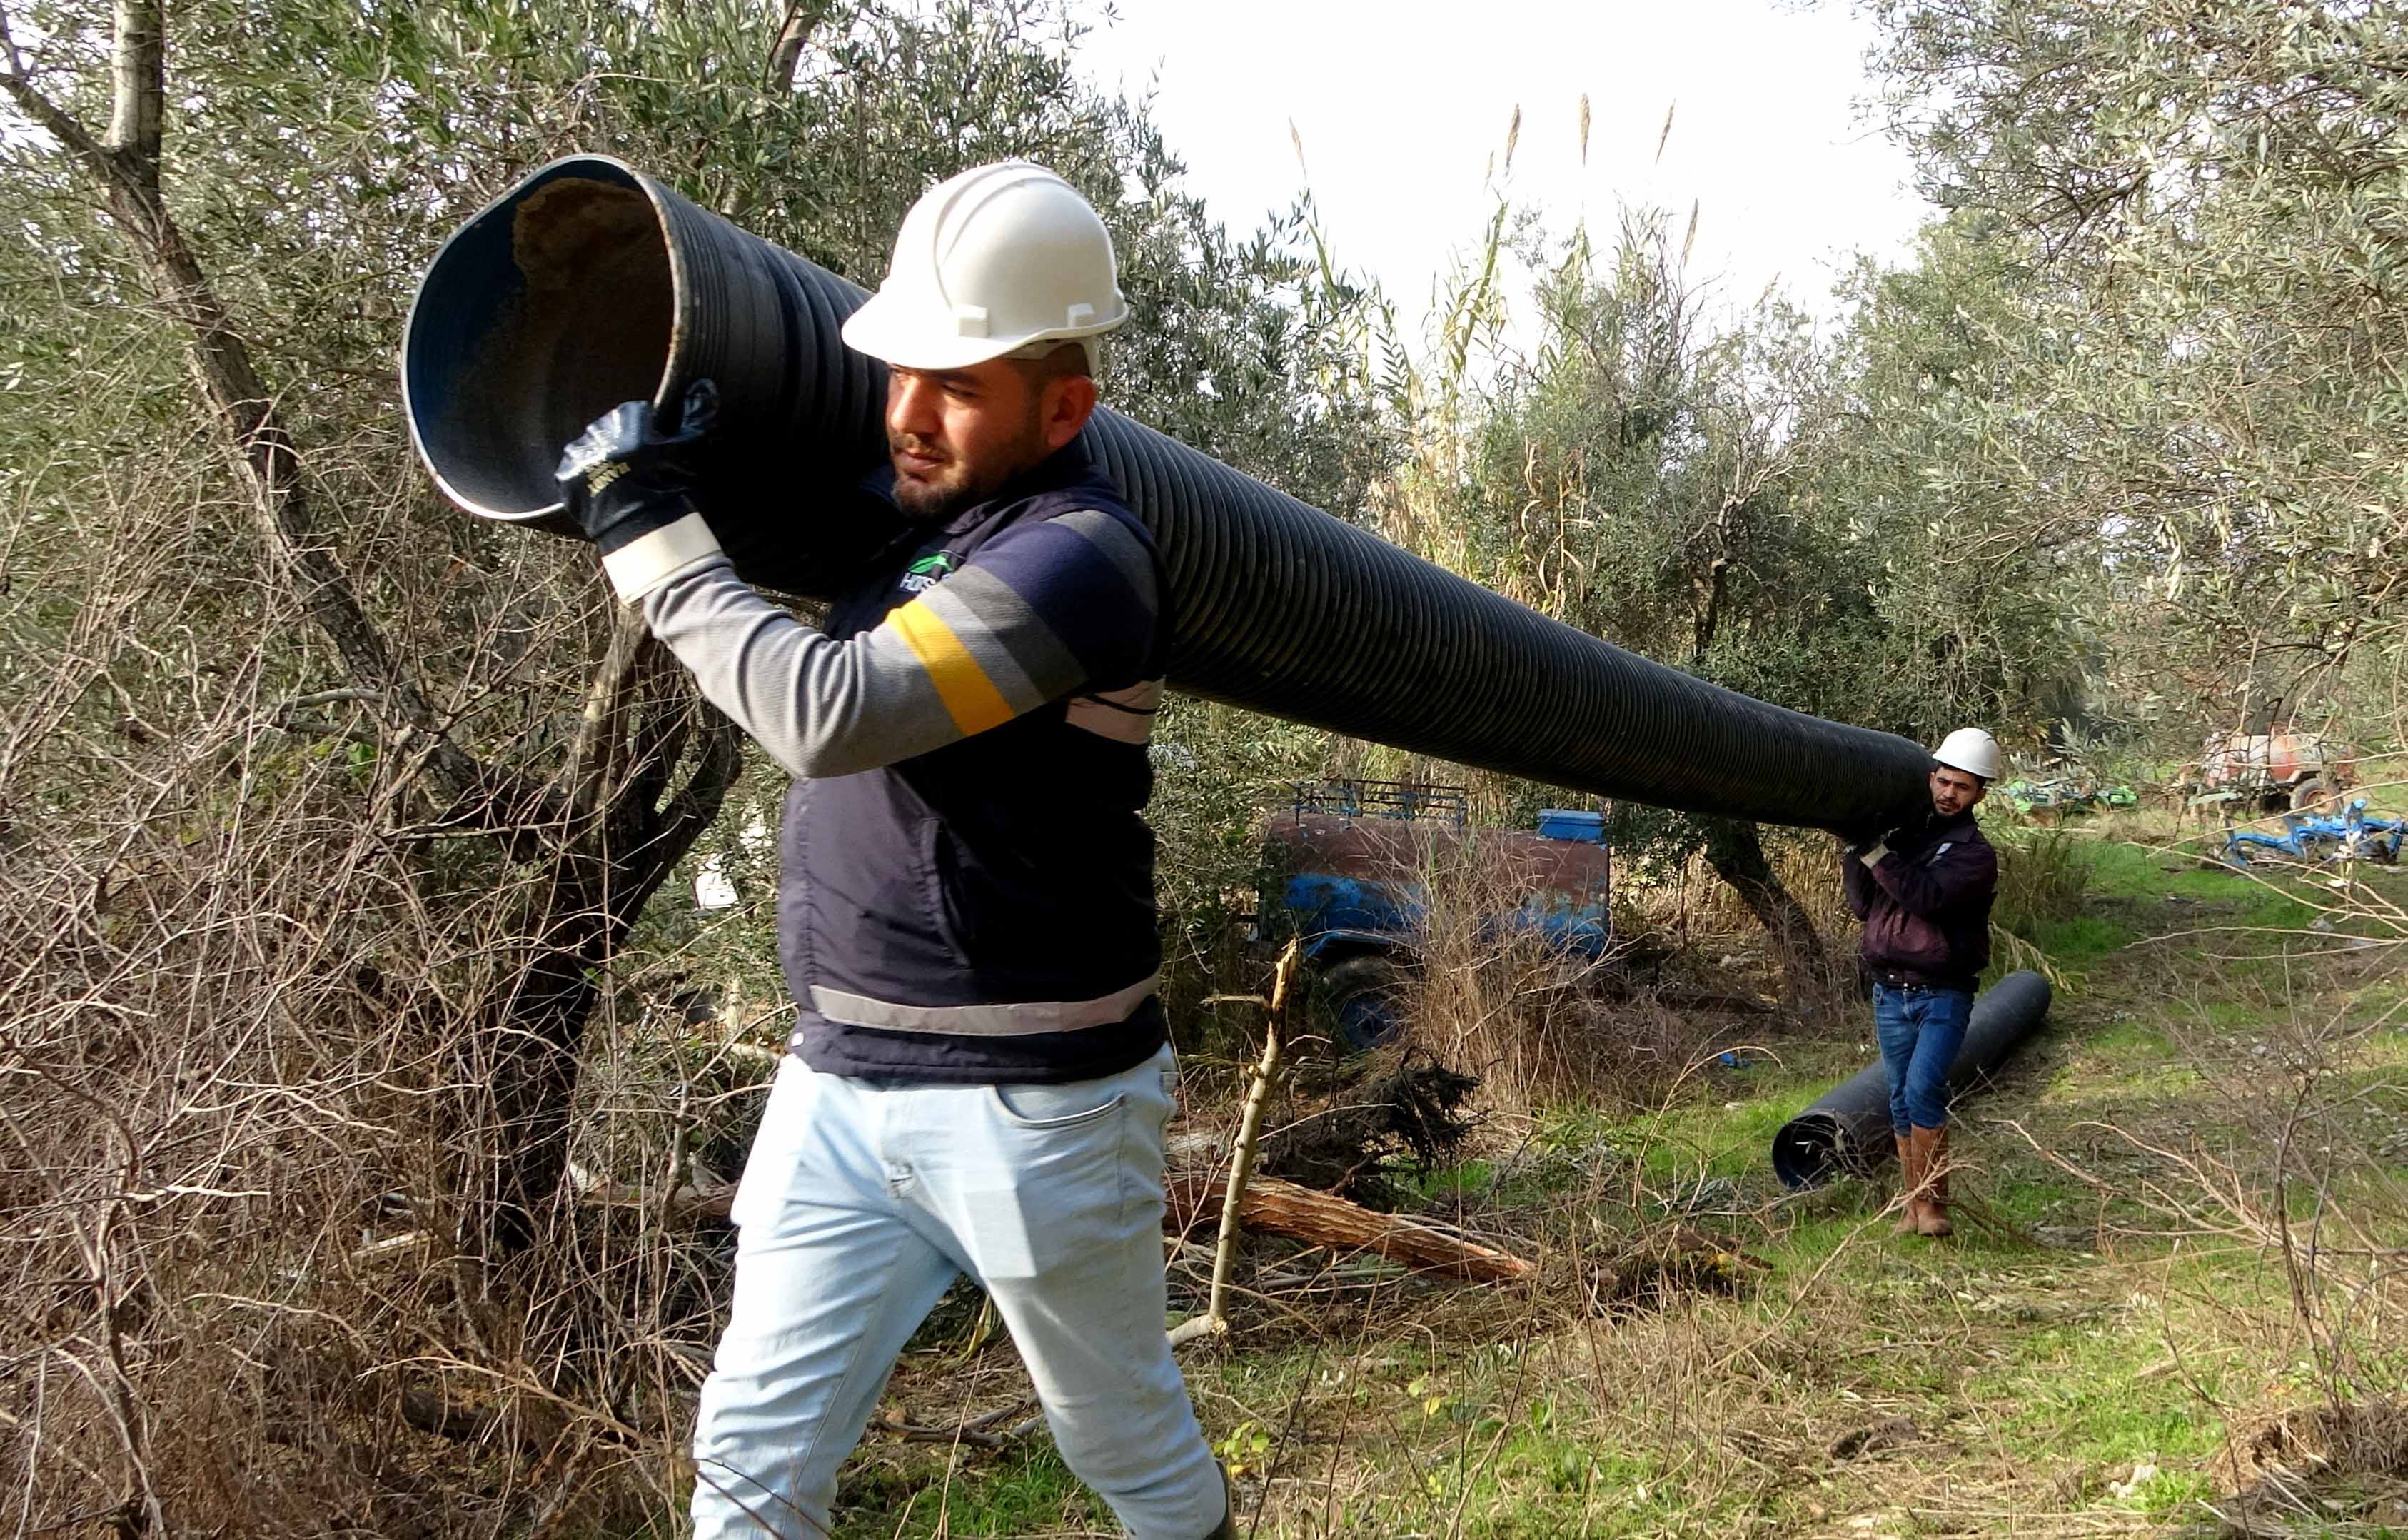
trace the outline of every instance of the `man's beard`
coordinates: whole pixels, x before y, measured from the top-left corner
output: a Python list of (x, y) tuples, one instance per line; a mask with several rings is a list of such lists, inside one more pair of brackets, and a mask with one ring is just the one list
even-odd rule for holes
[[(1020, 440), (1008, 448), (999, 448), (984, 465), (969, 465), (956, 459), (946, 462), (945, 469), (954, 473), (944, 481), (933, 483), (913, 481), (897, 472), (894, 497), (900, 512), (916, 523), (941, 524), (990, 498), (1013, 479), (1040, 462), (1048, 455), (1039, 421), (1032, 415)], [(909, 440), (890, 437), (890, 455), (898, 454)]]
[(988, 497), (1008, 478), (967, 476), (939, 484), (910, 481), (898, 474), (895, 486), (895, 500), (901, 512), (913, 522), (934, 524), (948, 522), (956, 515)]

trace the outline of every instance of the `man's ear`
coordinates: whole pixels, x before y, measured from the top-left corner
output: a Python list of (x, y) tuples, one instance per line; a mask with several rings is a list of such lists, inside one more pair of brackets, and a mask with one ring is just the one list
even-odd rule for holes
[(1985, 798), (1990, 783), (1976, 777), (1976, 789), (1968, 806), (1977, 805)]
[(1097, 403), (1097, 392), (1094, 380), (1086, 375), (1067, 375), (1046, 381), (1040, 400), (1040, 421), (1049, 453), (1068, 445), (1086, 425)]

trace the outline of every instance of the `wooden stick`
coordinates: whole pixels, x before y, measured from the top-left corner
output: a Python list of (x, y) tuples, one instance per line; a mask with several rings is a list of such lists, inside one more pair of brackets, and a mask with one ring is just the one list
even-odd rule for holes
[(882, 1410), (872, 1418), (869, 1429), (889, 1433), (909, 1442), (968, 1445), (996, 1451), (1027, 1436), (1042, 1424), (1042, 1415), (1023, 1418), (1000, 1432), (992, 1431), (1025, 1413), (1028, 1404), (1025, 1400), (963, 1421), (957, 1426), (950, 1429), (913, 1424), (892, 1411)]
[(1228, 1329), (1226, 1309), (1229, 1280), (1242, 1227), (1244, 1193), (1254, 1161), (1262, 1114), (1280, 1064), (1285, 1015), (1295, 979), (1301, 965), (1300, 943), (1292, 939), (1278, 960), (1267, 1016), (1266, 1042), (1243, 1106), (1239, 1131), (1232, 1151), (1206, 1316), (1210, 1334), (1226, 1335)]

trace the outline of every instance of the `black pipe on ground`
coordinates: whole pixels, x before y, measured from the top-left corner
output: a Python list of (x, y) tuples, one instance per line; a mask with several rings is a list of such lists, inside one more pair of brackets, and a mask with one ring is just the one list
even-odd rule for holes
[[(1651, 662), (1529, 611), (1106, 410), (1085, 430), (1089, 447), (1158, 539), (1173, 630), (1168, 681), (1184, 691), (1463, 764), (1664, 807), (1791, 825), (1870, 828), (1920, 801), (1929, 759), (1914, 742), (1769, 705)], [(860, 532), (812, 526), (813, 488), (839, 486), (883, 458), (884, 368), (838, 341), (839, 322), (867, 297), (858, 287), (726, 223), (617, 161), (589, 155), (546, 166), (453, 235), (423, 279), (404, 338), (403, 386), (413, 440), (445, 493), (471, 513), (554, 529), (561, 515), (552, 474), (562, 446), (610, 406), (642, 396), (671, 411), (694, 379), (714, 378), (722, 408), (699, 504), (743, 576), (763, 586), (809, 595)]]
[[(1809, 1187), (1841, 1170), (1869, 1176), (1895, 1154), (1885, 1066), (1878, 1060), (1827, 1094), (1779, 1130), (1772, 1143), (1772, 1164), (1784, 1183), (1791, 1188)], [(1973, 1090), (2042, 1024), (2053, 995), (2047, 978), (2034, 971), (2012, 972), (1977, 998), (1949, 1082), (1951, 1103)]]

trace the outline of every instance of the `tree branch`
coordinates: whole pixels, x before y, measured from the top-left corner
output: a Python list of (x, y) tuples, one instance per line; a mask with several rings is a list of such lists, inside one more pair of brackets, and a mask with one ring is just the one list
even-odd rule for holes
[(700, 740), (695, 746), (695, 765), (657, 817), (651, 819), (649, 805), (638, 810), (649, 819), (650, 866), (634, 889), (621, 896), (622, 912), (632, 916), (668, 876), (675, 864), (716, 818), (728, 791), (742, 772), (742, 733), (732, 721), (708, 703), (697, 702), (695, 709), (702, 713)]
[(160, 0), (116, 0), (110, 142), (105, 145), (37, 89), (0, 9), (0, 48), (9, 62), (0, 86), (80, 163), (129, 244), (158, 308), (189, 329), (194, 379), (224, 426), (236, 462), (251, 484), (253, 528), (312, 623), (333, 642), (354, 679), (375, 694), (387, 727), (406, 742), (415, 738), (450, 794), (510, 818), (526, 799), (447, 737), (428, 699), (402, 667), (311, 524), (300, 453), (279, 420), (274, 400), (206, 275), (167, 210), (159, 177), (164, 108), (165, 34)]
[(598, 810), (608, 801), (607, 789), (613, 770), (624, 756), (624, 722), (645, 656), (656, 645), (639, 613), (632, 607), (613, 604), (609, 612), (610, 631), (606, 652), (589, 682), (586, 702), (560, 776), (571, 818), (580, 818)]
[(18, 107), (96, 174), (105, 170), (108, 152), (80, 122), (43, 94), (35, 82), (11, 31), (6, 6), (0, 6), (0, 54), (5, 54), (7, 67), (0, 81)]
[(765, 77), (765, 88), (771, 91), (792, 91), (804, 50), (811, 34), (824, 18), (824, 0), (786, 0), (777, 36), (769, 55)]
[[(710, 708), (691, 689), (658, 692), (634, 715), (624, 771), (612, 790), (612, 805), (640, 819), (648, 828), (659, 821), (655, 813), (695, 727)], [(666, 651), (654, 646), (648, 657), (653, 673), (659, 673)]]
[[(1202, 1332), (1225, 1336), (1228, 1331), (1226, 1303), (1241, 1230), (1246, 1187), (1253, 1172), (1263, 1109), (1279, 1069), (1288, 1002), (1303, 958), (1298, 941), (1291, 940), (1278, 961), (1267, 1013), (1266, 1042), (1261, 1058), (1244, 1101), (1227, 1178), (1219, 1235)], [(1182, 1340), (1174, 1329), (1173, 1346)]]

